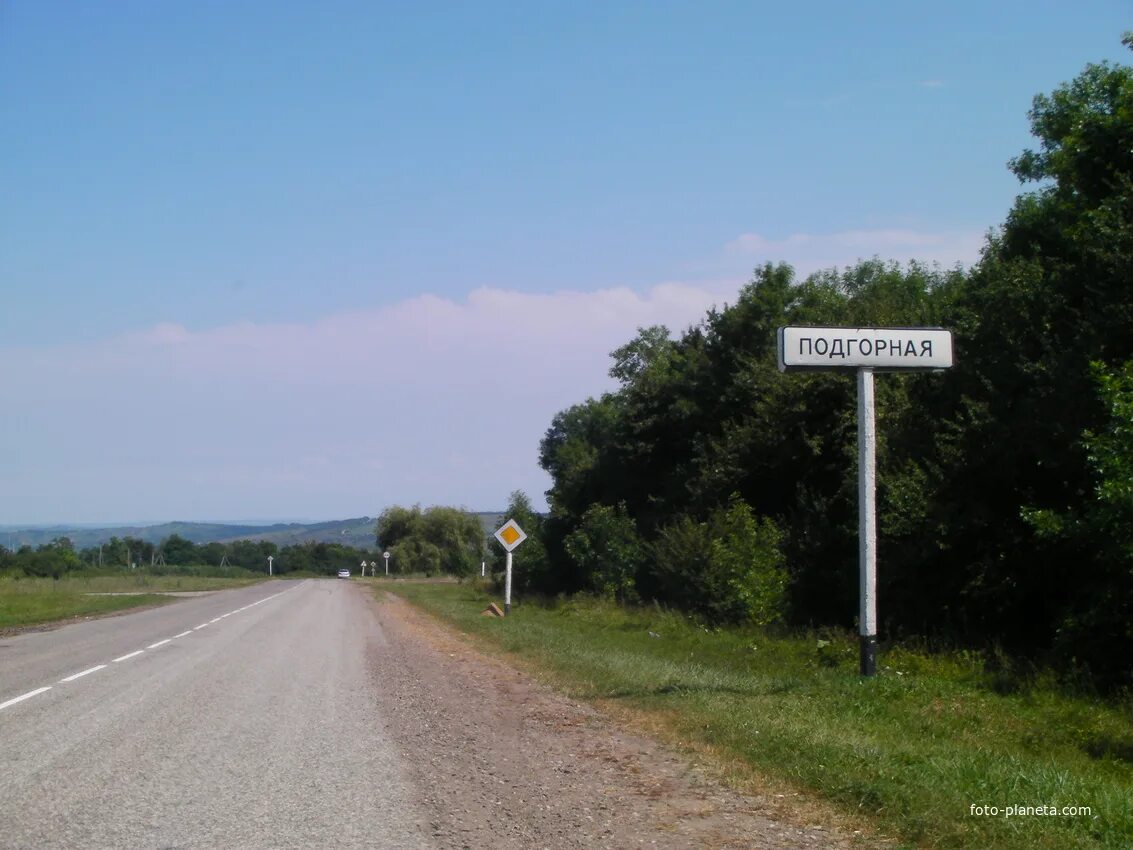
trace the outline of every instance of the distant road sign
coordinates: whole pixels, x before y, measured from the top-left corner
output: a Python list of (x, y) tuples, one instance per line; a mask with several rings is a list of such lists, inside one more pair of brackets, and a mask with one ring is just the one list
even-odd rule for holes
[(830, 370), (852, 370), (867, 368), (877, 371), (932, 371), (951, 368), (953, 364), (952, 332), (937, 328), (868, 328), (789, 326), (778, 330), (779, 367), (781, 371)]
[(527, 538), (526, 534), (514, 520), (509, 520), (505, 524), (494, 533), (495, 538), (499, 541), (506, 551), (510, 553)]

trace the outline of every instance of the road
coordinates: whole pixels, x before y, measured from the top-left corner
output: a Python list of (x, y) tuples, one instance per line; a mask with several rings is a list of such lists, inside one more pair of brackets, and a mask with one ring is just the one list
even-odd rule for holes
[(380, 652), (385, 639), (368, 593), (349, 582), (311, 580), (274, 582), (183, 600), (169, 606), (0, 639), (0, 846), (13, 848), (336, 847), (430, 847), (403, 760), (374, 717), (381, 683), (367, 659)]

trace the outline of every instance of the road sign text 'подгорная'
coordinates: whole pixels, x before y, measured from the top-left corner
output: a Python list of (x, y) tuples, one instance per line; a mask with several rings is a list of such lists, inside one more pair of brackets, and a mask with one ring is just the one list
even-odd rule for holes
[(778, 334), (779, 368), (783, 371), (822, 370), (851, 370), (869, 368), (878, 371), (934, 371), (950, 368), (954, 360), (951, 331), (936, 328), (869, 328), (792, 326), (779, 328)]

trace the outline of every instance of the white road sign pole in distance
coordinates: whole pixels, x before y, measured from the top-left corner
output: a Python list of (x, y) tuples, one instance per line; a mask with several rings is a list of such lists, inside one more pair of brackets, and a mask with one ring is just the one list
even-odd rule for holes
[(273, 576), (273, 567), (272, 569), (273, 556), (268, 556), (269, 570), (269, 576)]
[(506, 551), (505, 594), (505, 605), (504, 612), (506, 617), (510, 612), (511, 602), (512, 567), (512, 551), (525, 540), (527, 535), (514, 520), (510, 519), (493, 534)]
[(389, 568), (388, 568), (390, 556), (390, 552), (388, 550), (383, 552), (383, 556), (385, 563), (385, 575), (388, 576), (389, 574)]
[(793, 326), (778, 329), (778, 355), (780, 371), (856, 371), (858, 389), (859, 597), (860, 673), (864, 676), (875, 676), (878, 650), (876, 600), (876, 445), (874, 387), (874, 372), (941, 371), (953, 366), (952, 332), (938, 328), (866, 328)]

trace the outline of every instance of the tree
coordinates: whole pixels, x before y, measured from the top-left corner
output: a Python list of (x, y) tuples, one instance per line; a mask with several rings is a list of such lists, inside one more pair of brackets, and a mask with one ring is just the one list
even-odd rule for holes
[(422, 512), (420, 505), (410, 508), (392, 506), (383, 511), (377, 522), (376, 531), (378, 546), (390, 551), (392, 569), (397, 573), (421, 572), (430, 575), (444, 573), (460, 576), (470, 575), (478, 566), (483, 557), (484, 545), (483, 533), (478, 518), (462, 509), (443, 506), (434, 506)]
[(726, 505), (718, 508), (702, 523), (686, 515), (664, 528), (652, 547), (655, 569), (668, 599), (717, 623), (750, 623), (767, 625), (780, 621), (786, 613), (786, 592), (787, 576), (780, 547), (781, 533), (772, 520), (756, 518), (747, 504), (735, 493)]
[(1019, 196), (1001, 232), (991, 238), (968, 286), (954, 304), (958, 364), (941, 383), (936, 401), (943, 412), (930, 462), (938, 471), (939, 489), (928, 522), (938, 528), (939, 552), (924, 563), (937, 578), (930, 594), (950, 606), (957, 626), (970, 638), (998, 641), (1015, 650), (1037, 655), (1059, 641), (1068, 599), (1048, 590), (1064, 582), (1066, 563), (1096, 565), (1105, 555), (1094, 540), (1070, 536), (1043, 536), (1027, 518), (1029, 512), (1060, 511), (1089, 499), (1093, 484), (1086, 435), (1103, 431), (1108, 413), (1091, 374), (1091, 361), (1112, 369), (1133, 358), (1133, 292), (1130, 288), (1133, 250), (1133, 68), (1090, 64), (1076, 79), (1035, 100), (1029, 116), (1039, 149), (1026, 151), (1010, 164), (1019, 180), (1039, 187)]
[(1086, 666), (1099, 684), (1112, 688), (1133, 686), (1133, 666), (1128, 662), (1133, 655), (1133, 360), (1112, 371), (1096, 361), (1092, 373), (1110, 415), (1101, 433), (1086, 432), (1083, 439), (1093, 477), (1092, 493), (1078, 505), (1069, 506), (1063, 511), (1024, 509), (1024, 519), (1034, 527), (1040, 538), (1051, 542), (1074, 541), (1077, 548), (1093, 547), (1101, 557), (1077, 565), (1073, 584), (1067, 587), (1068, 603), (1056, 633), (1055, 648), (1066, 666)]
[(420, 535), (422, 531), (422, 514), (419, 504), (409, 508), (394, 505), (384, 510), (377, 520), (375, 528), (376, 540), (378, 548), (390, 549), (402, 540)]
[(440, 552), (440, 571), (457, 576), (470, 576), (478, 567), (483, 558), (485, 543), (483, 530), (477, 517), (463, 510), (451, 507), (435, 506), (428, 509), (422, 516), (421, 529), (425, 537), (436, 545)]
[(623, 602), (638, 601), (637, 582), (638, 574), (645, 566), (647, 554), (633, 520), (628, 514), (624, 502), (614, 507), (597, 504), (593, 505), (583, 514), (579, 527), (565, 537), (564, 549), (577, 566), (579, 573), (585, 576), (590, 588), (601, 595)]
[(167, 564), (174, 565), (187, 565), (201, 563), (204, 559), (192, 542), (176, 534), (173, 534), (163, 540), (159, 548)]

